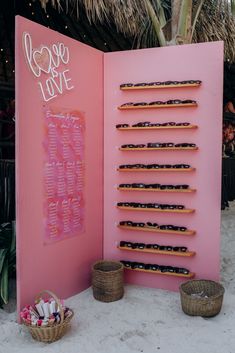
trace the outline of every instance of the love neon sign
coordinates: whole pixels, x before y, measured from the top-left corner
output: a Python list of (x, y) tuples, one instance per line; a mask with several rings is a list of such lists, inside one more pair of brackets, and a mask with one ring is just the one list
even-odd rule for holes
[(32, 72), (35, 77), (39, 79), (38, 82), (43, 100), (46, 102), (52, 99), (57, 97), (59, 94), (63, 94), (64, 91), (73, 89), (74, 87), (71, 82), (71, 78), (69, 76), (69, 69), (65, 69), (65, 65), (69, 64), (69, 49), (62, 43), (52, 44), (51, 47), (44, 46), (44, 45), (39, 48), (33, 48), (32, 39), (29, 33), (25, 32), (23, 35), (23, 47), (27, 63), (31, 72)]

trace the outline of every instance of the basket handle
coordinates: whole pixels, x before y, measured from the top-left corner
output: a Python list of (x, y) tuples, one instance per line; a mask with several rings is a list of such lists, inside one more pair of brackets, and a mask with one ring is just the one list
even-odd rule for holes
[(35, 300), (37, 300), (41, 298), (43, 293), (46, 293), (54, 299), (58, 306), (61, 320), (60, 323), (63, 323), (64, 321), (64, 311), (62, 307), (61, 303), (57, 296), (52, 292), (48, 290), (43, 290), (36, 296)]

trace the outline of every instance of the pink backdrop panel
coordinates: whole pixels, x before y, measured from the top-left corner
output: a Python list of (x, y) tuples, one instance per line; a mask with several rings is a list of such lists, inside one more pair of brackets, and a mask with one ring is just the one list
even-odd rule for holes
[[(222, 118), (223, 52), (223, 42), (199, 44), (111, 53), (105, 53), (104, 61), (104, 172), (104, 257), (109, 258), (184, 267), (195, 273), (197, 278), (219, 279), (220, 258), (220, 199), (221, 177), (221, 140)], [(120, 240), (168, 245), (188, 246), (189, 250), (196, 251), (196, 256), (190, 258), (121, 251), (116, 248)], [(116, 227), (120, 220), (129, 220), (142, 222), (152, 221), (162, 224), (182, 225), (197, 231), (194, 236), (173, 235), (121, 230)], [(116, 203), (122, 201), (182, 204), (189, 208), (196, 209), (195, 213), (186, 215), (164, 213), (124, 211), (116, 209)], [(172, 164), (185, 163), (195, 167), (196, 171), (189, 173), (156, 173), (121, 173), (116, 170), (120, 164), (134, 164), (136, 163), (147, 163)], [(118, 191), (117, 186), (121, 183), (132, 183), (134, 182), (172, 184), (187, 184), (198, 190), (194, 193), (182, 194), (170, 193)], [(188, 122), (198, 125), (198, 130), (133, 131), (117, 131), (115, 125), (119, 123), (133, 124), (140, 121), (161, 122), (171, 121), (180, 122)], [(198, 101), (198, 107), (123, 111), (116, 109), (122, 103), (176, 99), (192, 99)], [(131, 83), (176, 80), (181, 81), (191, 79), (203, 81), (200, 88), (175, 88), (150, 90), (122, 91), (118, 88), (121, 83)], [(121, 144), (144, 143), (149, 142), (183, 142), (196, 143), (199, 151), (118, 151)], [(126, 280), (131, 283), (173, 290), (177, 290), (182, 279), (167, 276), (126, 271)]]
[[(43, 289), (49, 289), (55, 292), (60, 297), (68, 297), (88, 287), (90, 283), (90, 268), (92, 263), (103, 256), (103, 221), (102, 217), (103, 183), (103, 53), (42, 26), (17, 16), (16, 23), (16, 86), (17, 146), (16, 150), (17, 172), (17, 286), (18, 308), (32, 301), (35, 295)], [(43, 209), (44, 199), (43, 181), (44, 151), (43, 147), (45, 111), (48, 107), (54, 109), (61, 108), (80, 112), (84, 118), (85, 126), (85, 153), (84, 157), (85, 165), (85, 183), (83, 195), (85, 203), (84, 230), (73, 237), (47, 245), (44, 244), (45, 234), (45, 229)], [(64, 62), (59, 66), (58, 70), (66, 70), (67, 88), (64, 81), (62, 95), (60, 89), (54, 90), (58, 93), (57, 97), (44, 102), (39, 83), (42, 79), (44, 86), (46, 78), (50, 76), (47, 72), (49, 59), (47, 49), (41, 49), (42, 45), (52, 48), (53, 44), (60, 43), (69, 49), (70, 56), (68, 64), (64, 47), (61, 47)], [(36, 60), (44, 71), (39, 78), (35, 77), (27, 64), (23, 46), (22, 37), (24, 32), (30, 33), (32, 40), (32, 48), (39, 48), (35, 56)], [(44, 90), (45, 98), (48, 99), (53, 86), (49, 86), (48, 90)], [(37, 74), (38, 67), (33, 67)], [(28, 54), (30, 56), (30, 47)]]

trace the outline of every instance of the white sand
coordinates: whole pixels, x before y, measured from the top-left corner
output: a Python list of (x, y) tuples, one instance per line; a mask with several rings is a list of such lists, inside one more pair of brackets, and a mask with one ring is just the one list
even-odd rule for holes
[(160, 290), (131, 286), (126, 286), (124, 300), (107, 304), (94, 300), (90, 289), (66, 301), (67, 305), (76, 310), (76, 314), (70, 332), (60, 341), (50, 344), (45, 344), (34, 341), (29, 334), (24, 326), (19, 326), (16, 322), (16, 313), (8, 314), (0, 309), (0, 353), (30, 353), (35, 352), (58, 353), (126, 353), (140, 352), (151, 353), (155, 352), (166, 353), (234, 353), (235, 349), (235, 276), (234, 272), (235, 266), (235, 204), (228, 210), (223, 211), (222, 218), (222, 247), (221, 252), (222, 282), (226, 290), (222, 310), (220, 314), (214, 318), (206, 319), (199, 317), (190, 317), (183, 314), (180, 304), (179, 294)]

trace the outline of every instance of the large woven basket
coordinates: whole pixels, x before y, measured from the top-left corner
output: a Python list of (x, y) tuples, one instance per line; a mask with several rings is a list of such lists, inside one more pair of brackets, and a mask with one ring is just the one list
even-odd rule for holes
[(116, 301), (122, 298), (124, 294), (123, 275), (123, 267), (122, 263), (113, 261), (98, 261), (93, 265), (92, 270), (92, 285), (94, 298), (100, 301), (105, 302), (111, 302)]
[(216, 282), (209, 280), (191, 280), (180, 285), (180, 292), (182, 309), (184, 312), (186, 314), (194, 316), (211, 317), (217, 315), (220, 311), (222, 306), (224, 291), (224, 289), (222, 285)]
[(38, 299), (45, 293), (54, 298), (58, 306), (61, 319), (60, 323), (49, 326), (41, 327), (43, 326), (37, 327), (29, 325), (25, 325), (28, 327), (31, 334), (34, 339), (38, 341), (50, 343), (59, 340), (67, 331), (70, 325), (70, 322), (74, 314), (72, 310), (70, 309), (72, 315), (66, 318), (64, 316), (64, 312), (60, 301), (54, 293), (50, 291), (46, 290), (43, 291), (35, 298)]

